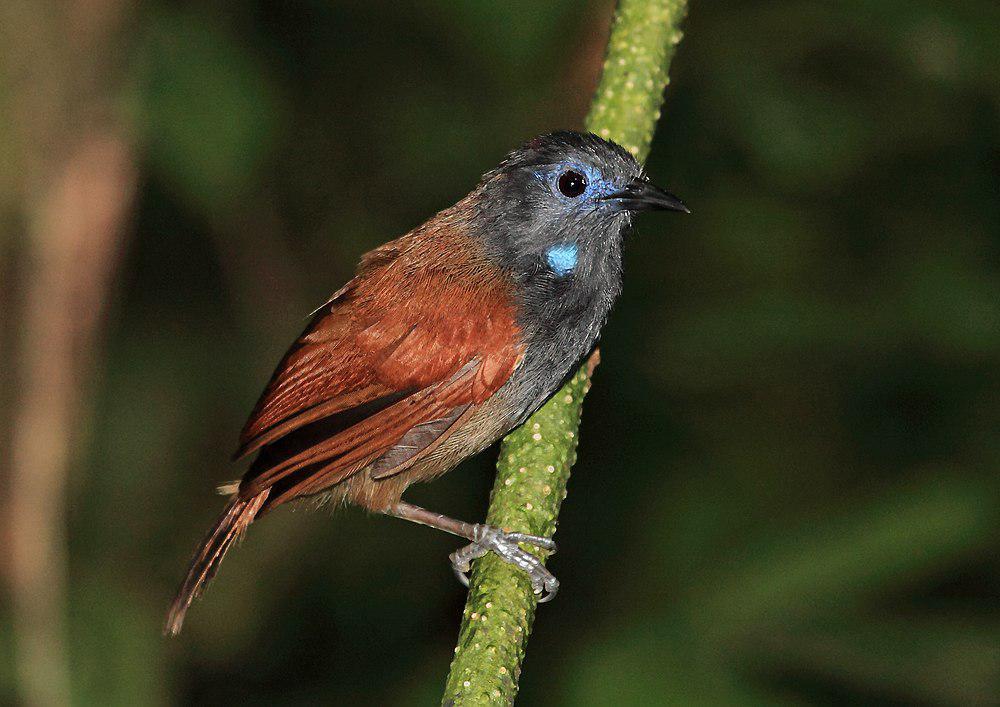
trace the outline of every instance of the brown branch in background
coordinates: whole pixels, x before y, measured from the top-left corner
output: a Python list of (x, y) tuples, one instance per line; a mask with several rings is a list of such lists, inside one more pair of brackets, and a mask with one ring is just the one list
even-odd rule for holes
[(12, 417), (11, 472), (8, 497), (11, 583), (19, 676), (25, 701), (34, 704), (66, 704), (67, 679), (62, 630), (66, 579), (66, 544), (64, 522), (66, 475), (70, 464), (73, 432), (78, 428), (81, 392), (110, 277), (121, 248), (122, 225), (127, 215), (135, 182), (129, 148), (111, 135), (87, 137), (76, 152), (70, 156), (28, 228), (31, 265), (23, 275), (26, 291), (24, 312), (21, 317), (20, 394)]
[(9, 550), (6, 567), (10, 587), (19, 699), (27, 705), (68, 704), (70, 692), (64, 629), (67, 576), (65, 512), (67, 475), (74, 452), (74, 434), (80, 429), (91, 359), (136, 187), (135, 161), (128, 132), (117, 115), (114, 73), (108, 71), (122, 45), (119, 36), (124, 4), (113, 0), (64, 3), (6, 0), (1, 12), (4, 87), (12, 114), (15, 160), (7, 166), (5, 204), (13, 213), (24, 261), (17, 271), (24, 309), (12, 321), (18, 344), (12, 424), (6, 515)]

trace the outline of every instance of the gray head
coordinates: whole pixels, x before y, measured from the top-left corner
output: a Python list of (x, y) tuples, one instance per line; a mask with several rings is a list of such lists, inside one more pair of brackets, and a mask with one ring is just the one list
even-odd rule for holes
[[(621, 243), (630, 226), (633, 212), (657, 209), (688, 211), (679, 199), (651, 184), (638, 163), (623, 147), (594, 135), (566, 131), (539, 136), (508, 155), (498, 167), (484, 175), (477, 189), (457, 206), (464, 210), (471, 236), (480, 240), (494, 263), (511, 275), (518, 290), (521, 307), (520, 324), (526, 336), (548, 351), (537, 363), (538, 371), (559, 370), (558, 358), (582, 356), (592, 347), (621, 288)], [(563, 363), (568, 371), (571, 359)]]
[(621, 289), (622, 241), (635, 211), (658, 209), (687, 211), (677, 198), (649, 183), (637, 161), (623, 147), (590, 134), (559, 132), (537, 137), (508, 155), (498, 167), (484, 175), (477, 189), (457, 206), (472, 236), (483, 244), (489, 258), (512, 278), (519, 307), (518, 322), (523, 340), (528, 344), (524, 360), (518, 370), (516, 397), (522, 419), (551, 393), (593, 347)]
[(579, 280), (602, 276), (604, 267), (619, 268), (621, 240), (631, 224), (632, 213), (645, 210), (688, 211), (680, 200), (650, 183), (641, 167), (631, 154), (619, 145), (589, 133), (562, 131), (536, 137), (508, 155), (498, 167), (484, 175), (479, 187), (472, 195), (478, 213), (475, 221), (479, 231), (504, 266), (511, 267), (520, 278), (535, 277)]

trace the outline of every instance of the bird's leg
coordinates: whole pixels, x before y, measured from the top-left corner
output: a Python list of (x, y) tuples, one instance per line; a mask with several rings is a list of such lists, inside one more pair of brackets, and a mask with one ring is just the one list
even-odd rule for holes
[(535, 594), (540, 595), (539, 602), (545, 602), (554, 598), (560, 583), (545, 567), (539, 558), (520, 547), (519, 542), (555, 553), (557, 547), (551, 539), (517, 532), (506, 532), (490, 525), (469, 523), (451, 518), (405, 502), (399, 502), (385, 512), (389, 515), (435, 528), (471, 540), (470, 544), (457, 550), (449, 556), (456, 576), (465, 586), (469, 585), (468, 574), (472, 561), (492, 551), (503, 560), (520, 568), (528, 575)]

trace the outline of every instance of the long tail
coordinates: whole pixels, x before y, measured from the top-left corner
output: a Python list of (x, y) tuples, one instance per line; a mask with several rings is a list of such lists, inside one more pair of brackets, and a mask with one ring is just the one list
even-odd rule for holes
[(192, 558), (184, 580), (177, 592), (168, 612), (163, 633), (176, 636), (181, 630), (186, 613), (194, 599), (199, 596), (207, 584), (214, 576), (226, 552), (235, 541), (239, 539), (260, 511), (269, 494), (270, 489), (266, 489), (257, 495), (245, 500), (234, 494), (215, 524)]

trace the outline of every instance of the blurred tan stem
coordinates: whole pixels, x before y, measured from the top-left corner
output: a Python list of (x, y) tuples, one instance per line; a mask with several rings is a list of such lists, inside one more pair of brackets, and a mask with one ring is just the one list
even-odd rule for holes
[(67, 480), (84, 411), (81, 401), (89, 377), (91, 357), (133, 199), (136, 180), (131, 140), (118, 113), (115, 68), (120, 62), (122, 20), (126, 3), (109, 0), (80, 0), (68, 3), (7, 0), (0, 9), (0, 37), (7, 124), (15, 127), (7, 138), (13, 156), (2, 179), (4, 210), (9, 211), (24, 262), (17, 272), (23, 306), (14, 324), (19, 336), (15, 368), (9, 478), (6, 513), (9, 550), (7, 570), (11, 594), (19, 702), (31, 705), (63, 705), (71, 700), (65, 633), (67, 562), (65, 517)]

